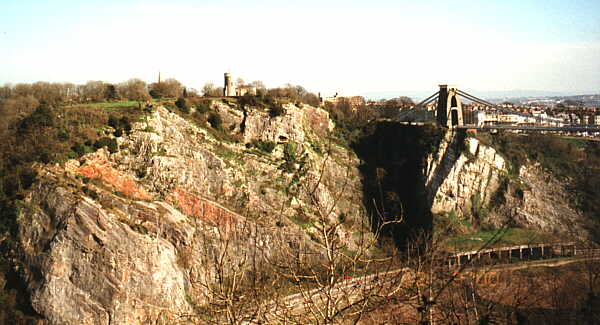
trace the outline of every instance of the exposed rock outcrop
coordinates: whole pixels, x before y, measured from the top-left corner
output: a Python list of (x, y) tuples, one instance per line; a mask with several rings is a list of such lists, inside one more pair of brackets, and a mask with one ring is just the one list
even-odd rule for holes
[(268, 111), (261, 109), (246, 108), (242, 109), (232, 107), (222, 102), (218, 102), (213, 105), (222, 117), (225, 128), (234, 132), (242, 132), (244, 141), (248, 142), (256, 139), (266, 141), (283, 142), (292, 141), (300, 143), (304, 143), (306, 139), (306, 126), (313, 133), (323, 138), (334, 126), (329, 117), (329, 113), (320, 108), (304, 105), (299, 107), (289, 103), (282, 105), (282, 110), (286, 113), (279, 116), (271, 117)]
[[(312, 253), (312, 259), (319, 261), (318, 234), (314, 228), (317, 223), (336, 221), (342, 212), (346, 218), (357, 217), (361, 202), (356, 158), (343, 148), (332, 145), (328, 156), (316, 151), (311, 143), (324, 140), (316, 135), (327, 132), (330, 124), (327, 113), (319, 109), (291, 105), (284, 116), (271, 119), (263, 112), (251, 113), (245, 122), (244, 139), (286, 140), (295, 142), (296, 163), (279, 168), (284, 162), (282, 144), (270, 155), (240, 144), (217, 141), (206, 131), (160, 106), (134, 125), (132, 132), (117, 139), (120, 150), (112, 154), (105, 149), (59, 165), (40, 165), (38, 181), (31, 190), (20, 213), (17, 251), (20, 272), (28, 286), (33, 308), (51, 324), (171, 324), (193, 318), (195, 306), (205, 303), (209, 284), (215, 279), (217, 257), (227, 250), (227, 272), (244, 271), (249, 255), (261, 260), (283, 260), (286, 247)], [(353, 228), (339, 228), (338, 236), (353, 249)]]
[(567, 185), (539, 167), (534, 161), (521, 167), (516, 175), (511, 175), (509, 169), (510, 162), (492, 147), (483, 144), (474, 137), (462, 137), (456, 133), (448, 131), (435, 154), (429, 156), (425, 174), (432, 214), (455, 213), (459, 218), (468, 219), (475, 224), (492, 226), (498, 228), (506, 226), (519, 227), (550, 234), (557, 234), (564, 238), (588, 238), (588, 233), (584, 226), (586, 221), (570, 204), (570, 199), (566, 189)]
[[(471, 137), (464, 139), (449, 131), (440, 145), (437, 158), (429, 157), (426, 171), (428, 194), (432, 203), (431, 211), (435, 214), (453, 211), (461, 215), (472, 215), (474, 210), (489, 205), (491, 198), (498, 189), (502, 176), (507, 172), (505, 160), (493, 148), (483, 145), (476, 139)], [(462, 151), (463, 145), (460, 141), (464, 141), (464, 151)]]
[(507, 217), (506, 221), (524, 228), (538, 230), (542, 232), (561, 235), (561, 236), (585, 240), (589, 239), (589, 233), (585, 226), (586, 220), (571, 205), (572, 199), (567, 190), (567, 184), (558, 180), (555, 176), (544, 170), (537, 164), (529, 164), (519, 168), (519, 183), (509, 184), (505, 196), (506, 202), (496, 215), (498, 220), (502, 220), (501, 216)]

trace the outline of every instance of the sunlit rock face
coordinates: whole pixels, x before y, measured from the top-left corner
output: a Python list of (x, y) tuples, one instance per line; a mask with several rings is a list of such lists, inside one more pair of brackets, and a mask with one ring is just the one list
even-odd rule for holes
[[(245, 266), (239, 263), (251, 256), (272, 260), (283, 259), (282, 249), (291, 246), (314, 252), (316, 262), (319, 258), (318, 233), (315, 229), (315, 222), (337, 222), (342, 212), (348, 220), (360, 217), (362, 199), (356, 157), (341, 146), (328, 145), (324, 137), (332, 126), (327, 113), (319, 108), (287, 106), (285, 115), (273, 118), (263, 111), (247, 115), (241, 144), (218, 141), (208, 131), (160, 106), (134, 125), (132, 133), (116, 138), (120, 148), (115, 154), (102, 149), (76, 160), (54, 165), (38, 165), (39, 177), (20, 209), (18, 240), (15, 250), (18, 261), (18, 271), (24, 278), (31, 297), (32, 307), (51, 324), (171, 324), (194, 316), (194, 307), (206, 303), (206, 285), (215, 279), (215, 257), (227, 250), (227, 265)], [(284, 168), (283, 143), (277, 145), (273, 153), (266, 153), (243, 144), (255, 140), (293, 142), (298, 161)], [(339, 228), (337, 236), (351, 249), (356, 246), (352, 225)], [(240, 130), (241, 119), (225, 122)], [(221, 109), (234, 116), (236, 109), (225, 105)]]
[(585, 220), (572, 206), (566, 189), (568, 185), (561, 182), (548, 172), (543, 170), (532, 160), (511, 176), (509, 170), (509, 162), (504, 159), (501, 153), (472, 137), (460, 138), (449, 132), (441, 143), (437, 152), (429, 157), (425, 173), (431, 202), (431, 211), (435, 214), (454, 213), (460, 218), (464, 218), (476, 223), (495, 227), (516, 226), (546, 233), (551, 233), (571, 238), (587, 238), (589, 234), (585, 227)]
[[(448, 137), (449, 133), (441, 143), (436, 157), (430, 156), (428, 160), (427, 174), (427, 187), (433, 190), (428, 194), (432, 197), (432, 214), (454, 211), (462, 215), (472, 214), (473, 204), (488, 205), (492, 196), (498, 189), (501, 176), (507, 172), (505, 160), (493, 148), (480, 144), (476, 138), (468, 138), (461, 140), (455, 137)], [(456, 141), (465, 141), (465, 146), (458, 148)]]

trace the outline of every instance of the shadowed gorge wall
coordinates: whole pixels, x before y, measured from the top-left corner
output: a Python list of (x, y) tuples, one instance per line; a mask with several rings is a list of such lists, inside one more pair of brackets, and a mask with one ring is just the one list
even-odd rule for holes
[(355, 150), (363, 162), (360, 168), (363, 178), (364, 204), (372, 218), (374, 227), (378, 227), (382, 221), (391, 221), (403, 218), (403, 222), (387, 225), (384, 229), (384, 234), (393, 238), (397, 246), (404, 246), (408, 237), (421, 231), (430, 232), (432, 227), (431, 202), (429, 202), (425, 182), (424, 168), (429, 154), (436, 152), (443, 135), (443, 130), (433, 126), (407, 126), (395, 122), (383, 121), (368, 125), (364, 136), (355, 146)]

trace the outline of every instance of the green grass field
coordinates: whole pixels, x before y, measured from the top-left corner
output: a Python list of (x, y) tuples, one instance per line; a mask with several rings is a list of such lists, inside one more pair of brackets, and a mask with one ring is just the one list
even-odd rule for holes
[(104, 102), (96, 103), (78, 104), (65, 106), (69, 108), (84, 107), (94, 107), (107, 109), (116, 108), (121, 108), (138, 107), (138, 102), (136, 101), (120, 101), (116, 102)]
[[(121, 108), (138, 107), (138, 101), (115, 101), (113, 102), (101, 102), (93, 103), (77, 104), (65, 106), (68, 107), (88, 107), (111, 108)], [(158, 99), (153, 99), (152, 102), (155, 103), (159, 103), (171, 101), (175, 101), (175, 98), (162, 98)], [(144, 103), (142, 101), (142, 106)]]

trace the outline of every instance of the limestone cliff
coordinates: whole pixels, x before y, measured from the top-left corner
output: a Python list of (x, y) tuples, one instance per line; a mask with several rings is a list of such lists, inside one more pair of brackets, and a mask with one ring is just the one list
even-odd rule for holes
[[(343, 213), (345, 220), (357, 217), (362, 207), (356, 156), (340, 147), (328, 143), (320, 136), (327, 133), (331, 123), (326, 112), (317, 108), (288, 105), (284, 116), (272, 117), (262, 111), (243, 115), (236, 107), (220, 104), (219, 109), (232, 132), (240, 131), (246, 142), (257, 139), (282, 141), (271, 154), (244, 145), (216, 140), (211, 133), (160, 106), (134, 125), (131, 133), (117, 138), (119, 149), (114, 154), (105, 149), (62, 164), (38, 166), (38, 180), (21, 204), (15, 259), (20, 274), (25, 280), (34, 310), (50, 324), (169, 324), (191, 320), (209, 295), (207, 289), (215, 278), (219, 261), (228, 266), (224, 273), (244, 272), (250, 256), (261, 261), (284, 259), (282, 248), (291, 247), (314, 253), (315, 260), (320, 259), (316, 224), (336, 221)], [(351, 250), (354, 246), (353, 227), (339, 227), (337, 235)], [(284, 154), (284, 147), (293, 145), (293, 149)], [(296, 156), (291, 164), (287, 161), (292, 153)]]
[[(449, 131), (439, 147), (436, 157), (432, 155), (428, 157), (427, 169), (425, 173), (427, 179), (426, 184), (432, 205), (431, 209), (434, 214), (453, 211), (461, 215), (473, 215), (473, 210), (489, 204), (492, 196), (498, 190), (503, 172), (506, 173), (505, 160), (492, 148), (482, 145), (476, 138), (468, 138), (464, 139)], [(461, 142), (465, 141), (464, 150)]]
[(585, 221), (580, 214), (571, 206), (565, 183), (558, 180), (551, 174), (532, 161), (521, 167), (515, 174), (510, 172), (510, 162), (503, 157), (502, 153), (487, 145), (483, 144), (473, 136), (463, 136), (449, 130), (434, 154), (429, 155), (424, 173), (432, 213), (438, 215), (451, 213), (476, 225), (499, 228), (504, 226), (521, 227), (540, 232), (559, 235), (564, 238), (586, 238), (588, 234), (584, 227)]

